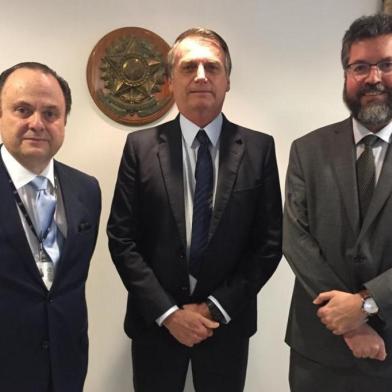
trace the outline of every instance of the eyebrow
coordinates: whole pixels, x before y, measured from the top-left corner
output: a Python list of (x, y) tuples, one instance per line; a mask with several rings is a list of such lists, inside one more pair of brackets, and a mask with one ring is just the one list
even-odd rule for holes
[(220, 64), (221, 62), (217, 60), (207, 59), (188, 59), (184, 59), (179, 62), (181, 63), (196, 63), (200, 62), (205, 63), (211, 63)]
[[(12, 105), (14, 107), (21, 106), (26, 106), (31, 107), (35, 106), (25, 100), (21, 100), (19, 101), (13, 102)], [(46, 109), (54, 109), (58, 110), (61, 108), (57, 105), (53, 104), (42, 105)]]
[[(356, 60), (348, 64), (354, 64), (363, 63), (370, 64), (370, 62), (362, 59), (357, 59), (359, 60)], [(392, 56), (388, 56), (381, 58), (381, 60), (377, 61), (377, 63), (385, 61), (392, 61)]]

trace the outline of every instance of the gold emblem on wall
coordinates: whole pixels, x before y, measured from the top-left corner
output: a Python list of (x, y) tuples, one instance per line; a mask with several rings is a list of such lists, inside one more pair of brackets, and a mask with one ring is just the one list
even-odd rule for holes
[(383, 0), (383, 12), (388, 14), (392, 14), (392, 1), (390, 0)]
[(166, 57), (170, 47), (161, 37), (146, 29), (135, 27), (127, 27), (115, 30), (104, 36), (96, 45), (89, 57), (87, 68), (87, 82), (90, 93), (94, 101), (101, 111), (115, 121), (123, 124), (140, 125), (149, 123), (160, 118), (170, 109), (174, 102), (169, 87), (165, 69)]

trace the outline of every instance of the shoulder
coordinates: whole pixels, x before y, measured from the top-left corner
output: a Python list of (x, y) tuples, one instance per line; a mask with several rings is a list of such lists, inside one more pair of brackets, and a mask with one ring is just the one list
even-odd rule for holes
[(324, 126), (313, 131), (295, 140), (293, 143), (299, 146), (305, 146), (318, 145), (326, 143), (333, 141), (337, 133), (344, 132), (348, 132), (352, 131), (352, 123), (351, 118), (344, 119), (346, 120)]
[(155, 143), (159, 141), (161, 135), (165, 133), (174, 129), (180, 129), (179, 122), (177, 118), (173, 120), (153, 127), (140, 130), (134, 131), (128, 134), (126, 144), (134, 144), (138, 145), (143, 144)]
[(274, 141), (273, 137), (269, 134), (264, 132), (258, 131), (251, 129), (245, 127), (231, 122), (224, 118), (222, 132), (230, 133), (240, 140), (245, 144), (247, 148), (254, 149), (261, 149), (268, 148), (274, 145)]
[(67, 183), (73, 184), (73, 186), (81, 188), (82, 187), (87, 188), (85, 187), (90, 187), (95, 190), (99, 191), (99, 185), (98, 181), (95, 177), (81, 171), (75, 168), (65, 164), (56, 160), (55, 161), (55, 172), (57, 172), (59, 176), (61, 182), (65, 178), (67, 179)]

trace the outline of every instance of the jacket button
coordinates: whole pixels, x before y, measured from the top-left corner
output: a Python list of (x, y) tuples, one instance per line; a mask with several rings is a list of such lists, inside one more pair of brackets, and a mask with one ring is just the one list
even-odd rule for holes
[(42, 349), (47, 350), (49, 349), (49, 341), (45, 340), (42, 342)]
[(181, 252), (179, 256), (181, 260), (185, 259), (185, 254)]
[(189, 292), (189, 287), (187, 286), (182, 286), (181, 289), (183, 292)]
[(354, 262), (357, 263), (362, 263), (365, 259), (365, 258), (359, 255), (358, 255), (354, 257)]

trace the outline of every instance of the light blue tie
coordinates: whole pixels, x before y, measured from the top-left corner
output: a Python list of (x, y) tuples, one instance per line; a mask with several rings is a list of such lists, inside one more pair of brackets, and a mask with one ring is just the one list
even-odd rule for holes
[(54, 215), (56, 207), (56, 197), (49, 192), (48, 187), (48, 181), (46, 177), (40, 176), (36, 176), (30, 183), (34, 190), (37, 192), (35, 201), (36, 203), (36, 213), (38, 220), (36, 223), (37, 234), (40, 241), (42, 240), (43, 248), (47, 254), (54, 263), (58, 261), (60, 254), (58, 245), (56, 241), (57, 237), (57, 227), (54, 219)]

